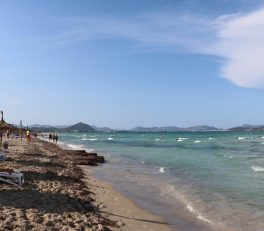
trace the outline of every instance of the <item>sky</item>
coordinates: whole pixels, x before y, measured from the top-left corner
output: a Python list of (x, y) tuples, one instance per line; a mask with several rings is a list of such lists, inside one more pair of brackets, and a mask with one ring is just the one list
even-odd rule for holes
[(65, 125), (75, 124), (80, 121), (101, 127), (106, 126), (119, 129), (126, 129), (138, 126), (174, 126), (185, 127), (205, 124), (223, 128), (227, 128), (244, 124), (264, 124), (264, 63), (264, 0), (115, 0), (35, 0), (15, 1), (2, 0), (0, 4), (0, 107), (4, 112), (6, 122), (18, 124), (21, 119), (24, 125), (38, 124)]

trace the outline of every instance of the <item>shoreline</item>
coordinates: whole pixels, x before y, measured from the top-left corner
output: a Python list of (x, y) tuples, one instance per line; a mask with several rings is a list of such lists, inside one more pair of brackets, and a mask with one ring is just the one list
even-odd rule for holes
[[(96, 193), (100, 193), (101, 196), (96, 199), (107, 205), (102, 207), (109, 213), (109, 209), (115, 212), (112, 218), (119, 217), (124, 224), (131, 220), (138, 221), (132, 223), (128, 222), (128, 229), (123, 230), (145, 230), (142, 227), (147, 226), (151, 226), (151, 230), (169, 230), (173, 231), (182, 230), (196, 230), (209, 231), (216, 230), (211, 222), (209, 222), (200, 215), (200, 213), (198, 218), (182, 201), (173, 202), (175, 207), (170, 206), (165, 208), (164, 205), (157, 196), (152, 198), (152, 192), (150, 201), (148, 197), (146, 201), (142, 200), (143, 196), (147, 191), (143, 189), (143, 191), (136, 185), (125, 183), (125, 191), (113, 180), (118, 176), (110, 174), (109, 169), (104, 170), (108, 165), (111, 169), (116, 167), (111, 166), (111, 157), (105, 164), (104, 164), (98, 168), (82, 167), (82, 170), (97, 183), (101, 187), (96, 187), (94, 191)], [(128, 204), (130, 208), (123, 208), (122, 212), (111, 200), (103, 198), (106, 194), (97, 189), (104, 188), (103, 191), (109, 191), (116, 196), (123, 201), (123, 204)], [(144, 194), (139, 196), (140, 200), (136, 195), (132, 195), (127, 191), (129, 187), (133, 191), (135, 187)], [(76, 145), (76, 147), (72, 147), (72, 145), (63, 142), (58, 145), (64, 149), (71, 149), (78, 150), (76, 148), (81, 145)], [(171, 214), (162, 212), (162, 209), (156, 206), (163, 206), (163, 209), (174, 210)], [(139, 213), (148, 218), (142, 220), (139, 218), (134, 219)], [(132, 210), (124, 217), (118, 215), (127, 210)], [(159, 225), (158, 229), (155, 225), (148, 225), (152, 223)], [(151, 205), (155, 204), (155, 206), (146, 206), (147, 204)], [(226, 230), (222, 226), (220, 230)], [(91, 149), (82, 148), (88, 151), (87, 152)], [(92, 149), (93, 153), (96, 150)], [(99, 171), (101, 174), (97, 175)], [(141, 206), (143, 202), (144, 206)]]
[(59, 146), (40, 139), (35, 139), (29, 143), (11, 138), (9, 149), (8, 159), (4, 161), (0, 162), (0, 167), (18, 169), (24, 174), (25, 182), (20, 189), (8, 184), (0, 183), (0, 229), (5, 230), (70, 230), (83, 231), (102, 230), (124, 231), (137, 230), (169, 231), (171, 230), (161, 217), (154, 215), (147, 211), (139, 208), (136, 204), (119, 192), (109, 183), (100, 180), (93, 176), (91, 171), (87, 171), (86, 165), (96, 165), (103, 162), (102, 157), (97, 155), (80, 150), (73, 150), (63, 149)]
[[(142, 230), (143, 231), (173, 231), (169, 226), (169, 224), (164, 221), (163, 218), (148, 211), (138, 207), (137, 204), (114, 188), (114, 186), (110, 183), (97, 178), (94, 176), (93, 171), (91, 167), (81, 166), (82, 169), (88, 177), (89, 179), (88, 185), (91, 186), (92, 191), (95, 193), (96, 203), (100, 208), (102, 213), (107, 215), (110, 219), (118, 220), (117, 225), (121, 226), (121, 230), (126, 231)], [(119, 228), (115, 230), (120, 230)]]

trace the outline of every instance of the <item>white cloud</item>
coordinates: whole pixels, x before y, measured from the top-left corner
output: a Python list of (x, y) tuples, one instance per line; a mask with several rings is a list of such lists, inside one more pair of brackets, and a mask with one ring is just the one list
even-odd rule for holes
[(217, 41), (211, 52), (227, 59), (222, 68), (222, 73), (224, 77), (239, 86), (251, 88), (264, 88), (264, 66), (263, 62), (264, 58), (264, 9), (245, 15), (240, 15), (226, 22), (222, 23), (220, 28), (219, 28)]

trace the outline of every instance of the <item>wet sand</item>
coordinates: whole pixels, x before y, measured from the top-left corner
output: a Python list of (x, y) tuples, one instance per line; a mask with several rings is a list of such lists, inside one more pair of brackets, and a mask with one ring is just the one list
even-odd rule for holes
[(21, 189), (15, 187), (15, 186), (0, 182), (0, 230), (72, 230), (80, 231), (97, 230), (154, 230), (166, 231), (170, 229), (161, 218), (140, 209), (131, 201), (113, 189), (111, 185), (95, 178), (87, 171), (83, 171), (80, 165), (95, 165), (103, 161), (103, 157), (99, 157), (95, 154), (88, 154), (82, 151), (66, 150), (60, 148), (56, 145), (44, 141), (34, 140), (30, 143), (18, 140), (10, 140), (8, 159), (4, 161), (0, 162), (0, 168), (5, 168), (18, 169), (24, 173), (25, 181)]
[(92, 189), (96, 196), (97, 205), (101, 208), (101, 212), (108, 215), (110, 219), (118, 220), (118, 225), (125, 231), (133, 231), (137, 230), (144, 231), (171, 231), (171, 230), (167, 223), (160, 217), (150, 213), (140, 208), (134, 203), (130, 200), (114, 189), (112, 185), (107, 182), (100, 180), (96, 178), (92, 175), (92, 170), (90, 170), (86, 167), (83, 167), (84, 172), (87, 174), (89, 180), (87, 183)]

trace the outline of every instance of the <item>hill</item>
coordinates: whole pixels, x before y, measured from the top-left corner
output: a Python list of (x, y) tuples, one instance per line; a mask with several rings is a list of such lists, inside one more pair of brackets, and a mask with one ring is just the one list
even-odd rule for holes
[(67, 127), (60, 130), (67, 131), (73, 131), (86, 132), (97, 131), (89, 125), (81, 122), (80, 122), (76, 124), (69, 127)]

